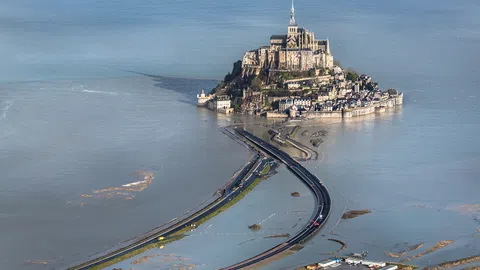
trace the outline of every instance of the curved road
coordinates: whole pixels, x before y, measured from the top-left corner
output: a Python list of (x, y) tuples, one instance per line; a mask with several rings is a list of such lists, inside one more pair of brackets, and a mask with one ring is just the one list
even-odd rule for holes
[[(159, 237), (166, 237), (186, 227), (187, 227), (212, 213), (224, 205), (237, 196), (261, 175), (262, 170), (273, 160), (260, 155), (248, 145), (243, 144), (254, 153), (251, 159), (225, 188), (224, 194), (218, 199), (199, 211), (184, 219), (158, 232), (154, 233), (117, 250), (99, 256), (84, 263), (80, 263), (66, 268), (69, 270), (86, 270), (92, 267), (97, 266), (153, 243), (159, 242)], [(229, 136), (242, 143), (239, 138), (235, 138), (235, 133), (231, 132)], [(224, 133), (226, 130), (222, 130)]]
[[(327, 219), (330, 212), (330, 197), (326, 188), (319, 179), (294, 160), (286, 153), (243, 130), (239, 130), (235, 128), (236, 134), (246, 139), (273, 157), (280, 160), (310, 188), (315, 197), (316, 204), (311, 219), (320, 225), (314, 226), (314, 222), (310, 222), (306, 225), (295, 235), (284, 243), (254, 257), (223, 269), (238, 269), (243, 268), (267, 259), (300, 243), (306, 240), (318, 230), (324, 223)], [(234, 181), (230, 183), (225, 189), (223, 196), (213, 203), (187, 218), (159, 232), (153, 234), (135, 242), (127, 246), (82, 264), (70, 267), (67, 269), (87, 269), (94, 266), (97, 266), (110, 260), (117, 258), (134, 250), (159, 241), (159, 237), (163, 236), (167, 236), (197, 221), (215, 211), (240, 193), (252, 183), (260, 174), (263, 169), (271, 160), (262, 157), (257, 152), (252, 159), (237, 175)], [(226, 130), (221, 131), (227, 131), (229, 136), (235, 134)], [(245, 183), (238, 188), (238, 183)]]
[[(261, 254), (231, 266), (221, 269), (239, 269), (247, 267), (272, 257), (295, 246), (297, 244), (304, 242), (316, 232), (327, 221), (331, 208), (331, 199), (327, 189), (316, 176), (311, 173), (287, 154), (275, 147), (246, 131), (235, 128), (236, 132), (261, 149), (275, 158), (281, 161), (311, 189), (315, 199), (315, 208), (310, 220), (300, 231), (285, 242), (270, 249)], [(313, 221), (319, 224), (316, 227)]]

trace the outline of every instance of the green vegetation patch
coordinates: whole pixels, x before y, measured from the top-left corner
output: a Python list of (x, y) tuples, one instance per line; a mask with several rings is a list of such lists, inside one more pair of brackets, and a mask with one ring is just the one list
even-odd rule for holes
[(261, 89), (262, 83), (261, 79), (257, 76), (256, 76), (250, 81), (249, 86), (250, 88), (255, 91), (259, 91)]
[[(135, 256), (143, 253), (147, 251), (155, 248), (159, 248), (164, 245), (181, 239), (185, 237), (185, 235), (178, 235), (174, 237), (170, 237), (155, 243), (150, 244), (141, 248), (135, 250), (126, 254), (116, 258), (108, 261), (102, 264), (92, 267), (89, 268), (89, 270), (100, 270), (118, 263), (131, 258)], [(81, 265), (72, 269), (76, 269), (83, 266)]]
[(350, 219), (363, 215), (370, 213), (371, 213), (371, 210), (367, 209), (363, 209), (365, 210), (351, 210), (346, 212), (342, 215), (342, 219)]
[(300, 128), (300, 126), (295, 126), (293, 130), (292, 131), (289, 136), (293, 139), (296, 135)]
[(269, 172), (271, 167), (270, 164), (267, 164), (263, 170), (261, 171), (260, 175), (265, 175)]
[(347, 80), (353, 81), (357, 81), (359, 77), (359, 74), (356, 72), (352, 70), (348, 70), (346, 76)]
[(280, 89), (276, 90), (272, 90), (268, 91), (268, 96), (275, 97), (289, 97), (291, 93), (290, 92), (290, 91), (283, 89)]
[(259, 231), (262, 227), (262, 226), (258, 224), (255, 224), (248, 226), (248, 228), (254, 231)]

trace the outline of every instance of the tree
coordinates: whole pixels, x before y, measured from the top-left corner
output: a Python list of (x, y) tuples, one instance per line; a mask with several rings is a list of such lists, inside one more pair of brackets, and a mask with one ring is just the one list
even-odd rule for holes
[(233, 76), (232, 75), (230, 72), (226, 75), (225, 74), (224, 81), (225, 82), (227, 83), (231, 81)]
[(220, 85), (217, 85), (213, 90), (212, 88), (211, 94), (217, 93), (219, 91), (223, 88), (225, 87), (225, 82), (223, 81), (218, 84)]
[(228, 83), (232, 81), (234, 79), (239, 75), (242, 73), (242, 62), (243, 61), (239, 60), (235, 62), (234, 62), (232, 71), (230, 74), (230, 72), (226, 75), (225, 76), (223, 81), (226, 83)]
[(234, 63), (232, 72), (232, 76), (235, 77), (241, 74), (242, 72), (242, 62), (243, 61), (239, 60)]
[(284, 88), (285, 82), (284, 78), (282, 77), (281, 76), (278, 80), (277, 84), (277, 88), (282, 89)]
[(315, 69), (310, 69), (308, 72), (308, 77), (313, 77), (317, 74), (315, 74)]
[(292, 78), (292, 76), (287, 72), (282, 72), (280, 76), (285, 80), (288, 80)]
[(268, 96), (277, 97), (285, 97), (290, 95), (290, 92), (287, 90), (271, 90), (268, 92)]
[(249, 85), (249, 87), (253, 89), (255, 91), (259, 91), (261, 87), (262, 83), (260, 79), (256, 75), (251, 81)]
[(258, 74), (259, 79), (263, 82), (267, 82), (268, 78), (268, 74), (266, 70), (262, 69), (260, 72), (259, 76)]
[(347, 80), (353, 81), (357, 81), (359, 77), (359, 74), (357, 72), (350, 70), (348, 71), (347, 72), (347, 77), (346, 75)]
[(266, 107), (270, 107), (271, 105), (271, 104), (268, 99), (267, 97), (265, 100), (264, 106)]
[(320, 67), (319, 70), (319, 75), (326, 75), (326, 69), (324, 67)]

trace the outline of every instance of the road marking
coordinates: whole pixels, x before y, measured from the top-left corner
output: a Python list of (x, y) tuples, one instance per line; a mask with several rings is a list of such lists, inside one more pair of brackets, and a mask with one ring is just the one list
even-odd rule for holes
[(205, 233), (209, 228), (211, 228), (212, 227), (212, 224), (208, 225), (204, 230)]
[(277, 214), (274, 213), (272, 214), (268, 217), (260, 222), (259, 221), (259, 225), (260, 225), (267, 221), (271, 218)]

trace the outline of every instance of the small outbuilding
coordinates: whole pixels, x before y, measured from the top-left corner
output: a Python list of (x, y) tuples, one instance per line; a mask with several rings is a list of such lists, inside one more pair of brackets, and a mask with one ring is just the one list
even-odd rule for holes
[(295, 118), (296, 117), (298, 112), (298, 108), (294, 105), (290, 108), (289, 114), (291, 118)]
[(331, 266), (337, 263), (335, 260), (329, 259), (330, 260), (325, 260), (318, 263), (317, 266), (320, 267), (324, 268), (325, 267)]
[(348, 264), (356, 265), (361, 264), (363, 260), (357, 258), (353, 258), (351, 257), (346, 259), (345, 258), (345, 262)]
[(398, 269), (398, 266), (396, 265), (390, 265), (386, 266), (378, 270), (394, 270)]
[(361, 262), (363, 263), (362, 264), (367, 266), (370, 267), (385, 267), (386, 265), (386, 263), (384, 262), (378, 262), (365, 260)]

